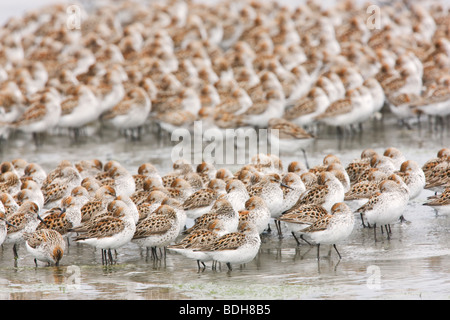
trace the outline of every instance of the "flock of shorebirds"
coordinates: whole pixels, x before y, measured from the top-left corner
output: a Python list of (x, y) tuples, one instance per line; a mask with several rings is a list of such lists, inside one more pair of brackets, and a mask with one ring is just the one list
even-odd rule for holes
[(19, 159), (1, 162), (0, 191), (0, 243), (12, 245), (16, 264), (18, 257), (18, 245), (22, 244), (35, 259), (36, 267), (39, 261), (57, 265), (66, 253), (66, 243), (78, 243), (101, 249), (103, 265), (115, 263), (114, 251), (130, 243), (147, 249), (147, 254), (157, 261), (165, 254), (167, 248), (197, 262), (200, 271), (207, 261), (225, 263), (231, 271), (233, 264), (243, 264), (254, 259), (260, 249), (261, 236), (271, 232), (270, 226), (276, 225), (280, 239), (284, 239), (283, 232), (286, 228), (299, 244), (317, 245), (317, 259), (320, 259), (320, 245), (332, 245), (341, 259), (336, 246), (350, 237), (359, 218), (364, 227), (373, 228), (375, 241), (377, 228), (390, 239), (392, 231), (390, 225), (407, 220), (403, 215), (410, 200), (418, 197), (424, 188), (437, 192), (424, 204), (432, 207), (440, 214), (448, 214), (450, 210), (450, 148), (439, 150), (436, 158), (431, 159), (421, 166), (413, 160), (407, 159), (397, 148), (387, 148), (382, 155), (371, 149), (362, 150), (361, 157), (343, 165), (337, 156), (330, 154), (323, 158), (323, 162), (308, 169), (302, 162), (294, 161), (285, 166), (279, 157), (269, 154), (259, 154), (235, 172), (204, 162), (195, 166), (181, 160), (173, 162), (173, 171), (161, 175), (152, 163), (143, 163), (133, 174), (116, 161), (82, 160), (75, 163), (65, 160), (48, 173), (38, 164)]
[[(131, 137), (139, 137), (141, 128), (150, 122), (169, 132), (179, 128), (191, 128), (194, 121), (201, 120), (210, 127), (221, 129), (243, 127), (278, 128), (281, 137), (293, 141), (313, 138), (315, 123), (344, 128), (357, 126), (372, 118), (379, 118), (383, 105), (403, 121), (423, 115), (444, 117), (450, 114), (450, 72), (449, 10), (442, 4), (424, 4), (412, 1), (398, 2), (380, 8), (380, 16), (371, 17), (365, 7), (346, 0), (326, 9), (311, 0), (295, 8), (289, 8), (274, 1), (247, 1), (225, 0), (210, 5), (193, 1), (170, 0), (165, 3), (155, 2), (113, 1), (87, 12), (80, 6), (71, 14), (64, 5), (55, 5), (29, 11), (21, 17), (11, 17), (0, 30), (0, 136), (6, 140), (15, 129), (32, 134), (37, 144), (44, 132), (66, 132), (77, 138), (87, 126), (99, 124), (113, 127)], [(372, 29), (371, 18), (379, 19)]]

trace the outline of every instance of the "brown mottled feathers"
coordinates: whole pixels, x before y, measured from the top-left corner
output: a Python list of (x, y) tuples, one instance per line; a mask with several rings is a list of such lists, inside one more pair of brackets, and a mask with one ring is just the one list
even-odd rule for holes
[(329, 214), (326, 209), (319, 205), (305, 204), (307, 205), (302, 205), (291, 209), (282, 214), (277, 220), (293, 223), (297, 223), (308, 224), (312, 223), (325, 216)]
[(362, 181), (352, 186), (350, 190), (345, 194), (345, 200), (354, 200), (364, 198), (368, 198), (374, 194), (379, 191), (379, 184), (381, 183), (374, 181)]
[(232, 232), (234, 233), (229, 233), (221, 237), (214, 242), (213, 245), (208, 248), (207, 251), (234, 250), (240, 248), (246, 241), (246, 235), (242, 233), (236, 232)]
[(322, 231), (327, 229), (333, 216), (332, 215), (328, 215), (324, 217), (314, 222), (314, 223), (302, 230), (302, 232), (309, 232), (307, 233)]
[(190, 196), (184, 201), (183, 206), (184, 209), (187, 210), (195, 208), (204, 207), (210, 206), (212, 202), (217, 199), (218, 195), (217, 192), (211, 189), (201, 189)]
[(61, 114), (62, 116), (65, 115), (72, 113), (74, 109), (78, 106), (79, 102), (79, 98), (74, 96), (73, 97), (69, 97), (63, 101), (61, 103)]
[(50, 184), (45, 187), (42, 188), (42, 192), (44, 196), (45, 202), (44, 200), (44, 205), (45, 205), (55, 200), (61, 199), (66, 193), (68, 186), (69, 185), (63, 184)]
[(59, 208), (52, 208), (50, 213), (46, 215), (44, 219), (44, 223), (41, 222), (38, 226), (36, 230), (47, 229), (51, 229), (63, 234), (67, 233), (73, 226), (71, 222), (68, 221), (65, 217), (65, 213), (61, 213), (61, 209)]
[(301, 196), (297, 202), (296, 207), (297, 205), (308, 204), (322, 204), (325, 195), (328, 194), (329, 190), (328, 186), (324, 185), (317, 185), (312, 188), (308, 190)]
[(193, 232), (188, 235), (184, 238), (183, 238), (181, 242), (167, 247), (169, 248), (180, 249), (196, 249), (201, 250), (206, 248), (210, 246), (217, 238), (214, 232), (205, 229), (201, 229)]
[(98, 200), (99, 201), (90, 201), (83, 205), (80, 210), (82, 219), (80, 220), (83, 222), (88, 221), (89, 219), (105, 209), (102, 204), (102, 201)]
[(104, 238), (113, 236), (123, 230), (125, 226), (124, 222), (120, 219), (115, 217), (110, 216), (106, 216), (96, 221), (94, 224), (91, 224), (87, 227), (82, 225), (71, 230), (80, 234), (75, 238), (76, 241), (81, 240), (92, 238)]
[(367, 202), (362, 206), (355, 211), (358, 213), (364, 212), (370, 210), (379, 202), (379, 198), (381, 194), (382, 193), (378, 192), (372, 196), (369, 200), (368, 202)]
[(25, 225), (25, 217), (21, 214), (13, 214), (12, 216), (8, 218), (8, 222), (11, 224), (7, 224), (7, 233), (10, 233), (19, 231), (23, 229)]
[(305, 115), (310, 114), (316, 111), (316, 106), (315, 102), (311, 99), (306, 98), (301, 100), (297, 104), (292, 107), (287, 109), (285, 113), (285, 119), (290, 120), (292, 120)]
[(144, 219), (139, 222), (136, 226), (136, 230), (133, 239), (144, 238), (153, 235), (157, 235), (162, 234), (170, 230), (173, 225), (173, 221), (164, 215), (151, 215)]
[(190, 228), (184, 231), (188, 234), (197, 230), (204, 229), (210, 229), (212, 224), (213, 225), (214, 225), (217, 219), (217, 213), (213, 212), (209, 212), (211, 213), (206, 213), (195, 219), (195, 224)]
[(361, 174), (364, 170), (365, 169), (369, 169), (371, 168), (369, 163), (367, 162), (352, 162), (345, 169), (348, 175), (351, 182), (354, 182), (358, 180)]
[(353, 108), (351, 99), (341, 99), (343, 100), (338, 100), (334, 102), (327, 108), (325, 112), (320, 115), (316, 117), (316, 119), (320, 119), (328, 117), (332, 117), (350, 112)]
[(126, 98), (112, 108), (111, 110), (107, 111), (102, 115), (102, 119), (106, 119), (105, 120), (113, 118), (118, 115), (122, 115), (127, 114), (127, 113), (130, 109), (132, 105), (135, 101), (129, 98)]
[(51, 241), (53, 240), (60, 241), (60, 238), (57, 231), (56, 230), (46, 229), (41, 229), (31, 233), (24, 233), (24, 239), (30, 247), (35, 249), (45, 242)]
[(31, 106), (31, 107), (26, 110), (25, 111), (13, 124), (25, 124), (34, 122), (40, 120), (44, 118), (47, 112), (45, 105), (40, 104), (40, 105)]

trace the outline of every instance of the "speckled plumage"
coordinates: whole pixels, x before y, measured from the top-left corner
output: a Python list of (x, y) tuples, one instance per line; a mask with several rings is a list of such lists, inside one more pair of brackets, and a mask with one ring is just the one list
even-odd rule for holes
[(26, 246), (27, 250), (35, 259), (36, 266), (37, 264), (36, 260), (49, 263), (47, 264), (53, 263), (58, 267), (60, 261), (63, 257), (66, 246), (63, 238), (60, 233), (55, 230), (47, 229), (39, 229), (32, 233), (24, 233), (24, 239), (26, 242)]
[(230, 202), (224, 198), (220, 198), (215, 201), (211, 211), (202, 215), (196, 219), (194, 225), (190, 228), (185, 231), (186, 233), (190, 233), (196, 230), (203, 229), (216, 229), (218, 234), (223, 234), (236, 231), (238, 226), (239, 220), (238, 212), (235, 210)]
[(122, 200), (113, 200), (108, 206), (108, 214), (89, 223), (83, 224), (71, 230), (79, 234), (75, 237), (75, 241), (88, 244), (104, 250), (109, 249), (116, 249), (128, 243), (132, 238), (136, 229), (135, 221), (131, 211), (127, 210), (127, 206)]
[(408, 203), (409, 199), (408, 190), (403, 187), (403, 186), (392, 180), (385, 180), (380, 185), (380, 192), (375, 194), (362, 206), (355, 211), (363, 215), (364, 215), (368, 223), (372, 225), (383, 226), (396, 222), (402, 215)]
[(311, 204), (323, 205), (325, 209), (330, 210), (333, 204), (344, 200), (344, 189), (340, 181), (330, 172), (320, 172), (318, 179), (319, 184), (309, 189), (307, 189), (299, 199), (296, 205)]
[(185, 211), (187, 216), (192, 219), (195, 219), (206, 213), (210, 211), (219, 195), (215, 190), (207, 188), (195, 192), (188, 197), (183, 203), (183, 208)]
[(204, 229), (200, 229), (193, 232), (187, 235), (179, 242), (175, 244), (167, 246), (167, 248), (180, 254), (190, 259), (197, 260), (199, 269), (200, 269), (200, 261), (204, 266), (204, 262), (212, 260), (212, 258), (206, 253), (199, 251), (209, 247), (217, 240), (218, 236), (214, 231)]
[(146, 218), (138, 222), (136, 226), (136, 231), (133, 237), (133, 242), (142, 247), (164, 247), (173, 242), (179, 233), (179, 227), (178, 218), (175, 210), (167, 205), (161, 205), (156, 211), (154, 215), (147, 216)]
[(434, 196), (428, 199), (423, 205), (431, 207), (436, 210), (439, 214), (447, 215), (450, 214), (450, 189), (448, 186), (441, 194), (437, 195)]
[(336, 244), (348, 238), (351, 234), (354, 228), (355, 219), (352, 210), (344, 202), (340, 202), (333, 205), (331, 209), (331, 214), (327, 215), (317, 220), (309, 226), (302, 230), (302, 233), (318, 245), (317, 257), (320, 259), (320, 254), (319, 250), (321, 244), (328, 244), (333, 245), (340, 258), (342, 258), (336, 247)]
[(230, 271), (232, 270), (231, 264), (241, 264), (249, 262), (254, 259), (260, 248), (261, 240), (258, 232), (250, 223), (245, 223), (239, 226), (239, 231), (225, 234), (217, 239), (209, 246), (200, 250), (194, 250), (197, 251), (204, 252), (210, 256), (212, 260), (226, 263)]

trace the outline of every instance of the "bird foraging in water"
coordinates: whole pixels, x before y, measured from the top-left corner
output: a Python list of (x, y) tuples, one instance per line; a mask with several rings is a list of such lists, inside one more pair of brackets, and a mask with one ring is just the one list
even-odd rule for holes
[(24, 238), (26, 245), (27, 250), (34, 258), (35, 263), (36, 267), (38, 266), (37, 261), (47, 262), (49, 266), (53, 262), (57, 267), (64, 254), (65, 248), (65, 242), (63, 238), (60, 233), (55, 230), (47, 229), (41, 229), (31, 233), (24, 233)]

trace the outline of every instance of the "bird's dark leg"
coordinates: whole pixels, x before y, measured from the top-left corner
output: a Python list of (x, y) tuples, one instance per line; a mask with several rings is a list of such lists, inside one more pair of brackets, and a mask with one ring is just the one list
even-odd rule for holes
[(275, 221), (275, 225), (277, 229), (279, 238), (282, 238), (281, 225), (280, 221), (276, 220)]
[(292, 236), (293, 236), (297, 243), (297, 247), (298, 245), (299, 247), (300, 243), (297, 237), (296, 237), (294, 232), (291, 232)]
[(312, 244), (305, 239), (304, 240), (303, 234), (299, 237), (309, 245), (311, 246)]
[(114, 264), (114, 258), (113, 258), (111, 249), (108, 249), (108, 254), (109, 260), (111, 265)]
[(362, 223), (363, 228), (366, 228), (366, 225), (364, 221), (363, 213), (361, 211), (360, 215)]
[(304, 156), (305, 162), (305, 164), (308, 170), (310, 169), (307, 157), (306, 151), (307, 150), (303, 149), (302, 150)]
[(18, 256), (17, 247), (16, 242), (13, 246), (14, 259), (17, 260), (18, 258)]
[(336, 128), (337, 132), (337, 136), (338, 138), (342, 138), (343, 136), (343, 131), (342, 127), (338, 126)]
[(339, 257), (340, 260), (341, 258), (341, 256), (338, 250), (337, 249), (336, 245), (334, 243), (333, 246), (337, 253)]
[(320, 242), (317, 246), (317, 260), (320, 260)]
[(377, 242), (376, 235), (376, 224), (374, 224), (374, 236), (375, 242)]

